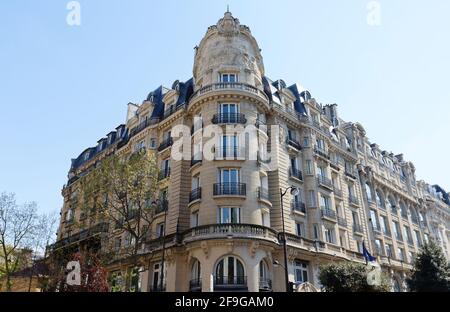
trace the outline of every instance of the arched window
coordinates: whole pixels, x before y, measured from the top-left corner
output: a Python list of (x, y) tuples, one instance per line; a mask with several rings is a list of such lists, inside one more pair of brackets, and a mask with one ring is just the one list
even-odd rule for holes
[(371, 187), (369, 183), (366, 183), (365, 189), (367, 198), (368, 201), (372, 201), (372, 198)]
[(268, 267), (267, 263), (263, 260), (261, 260), (259, 264), (259, 289), (262, 290), (271, 290), (272, 288), (270, 276)]
[(399, 206), (400, 204), (401, 215), (403, 218), (407, 218), (407, 209), (405, 203), (402, 201), (400, 201)]
[(215, 271), (215, 286), (236, 285), (246, 285), (246, 278), (245, 273), (244, 266), (241, 261), (237, 258), (233, 256), (227, 256), (219, 261), (216, 266)]
[(388, 200), (389, 207), (392, 213), (396, 214), (397, 212), (396, 203), (393, 197), (389, 195)]
[(376, 200), (377, 206), (384, 209), (385, 207), (384, 197), (383, 196), (379, 190), (376, 190)]
[(190, 290), (191, 291), (200, 291), (201, 289), (201, 266), (199, 261), (197, 260), (196, 259), (192, 265), (191, 270)]

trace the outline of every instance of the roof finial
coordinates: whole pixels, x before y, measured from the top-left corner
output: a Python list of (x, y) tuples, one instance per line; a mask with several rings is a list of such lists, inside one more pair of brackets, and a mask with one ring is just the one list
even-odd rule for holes
[(227, 4), (227, 12), (225, 13), (230, 13), (229, 8), (229, 4)]

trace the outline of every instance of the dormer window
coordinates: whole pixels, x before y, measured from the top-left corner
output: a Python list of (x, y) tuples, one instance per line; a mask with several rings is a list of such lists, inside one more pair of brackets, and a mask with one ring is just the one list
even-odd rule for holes
[(221, 74), (220, 75), (220, 82), (223, 83), (233, 83), (238, 82), (238, 78), (237, 74), (233, 73), (223, 73)]
[(84, 160), (87, 161), (89, 159), (90, 153), (89, 151), (85, 153), (84, 156)]

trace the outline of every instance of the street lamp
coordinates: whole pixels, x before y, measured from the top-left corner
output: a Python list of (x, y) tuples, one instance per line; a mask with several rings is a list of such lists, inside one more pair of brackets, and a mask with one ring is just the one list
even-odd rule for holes
[[(292, 196), (296, 196), (299, 192), (298, 188), (290, 186), (285, 189), (280, 188), (281, 202), (281, 211), (282, 221), (283, 241), (284, 263), (285, 278), (285, 282), (286, 292), (289, 292), (290, 288), (289, 284), (288, 271), (287, 249), (287, 244), (285, 228), (284, 211), (283, 198), (289, 190)], [(275, 260), (274, 264), (277, 264), (275, 262), (279, 262)]]

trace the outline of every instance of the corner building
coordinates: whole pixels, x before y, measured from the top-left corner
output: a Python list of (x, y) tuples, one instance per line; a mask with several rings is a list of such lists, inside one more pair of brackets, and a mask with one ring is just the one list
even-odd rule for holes
[[(416, 181), (414, 164), (404, 160), (403, 156), (384, 151), (369, 141), (362, 124), (343, 121), (339, 116), (336, 104), (324, 105), (317, 103), (308, 91), (298, 84), (288, 85), (282, 80), (272, 80), (266, 77), (260, 48), (248, 28), (227, 12), (217, 24), (209, 28), (196, 50), (192, 78), (185, 82), (175, 81), (171, 89), (161, 86), (150, 93), (141, 105), (129, 103), (126, 122), (72, 161), (68, 182), (63, 188), (64, 203), (57, 241), (52, 249), (81, 248), (85, 244), (96, 242), (100, 251), (116, 251), (108, 269), (115, 285), (120, 284), (125, 271), (130, 269), (119, 251), (126, 245), (127, 237), (116, 237), (111, 224), (104, 224), (94, 216), (87, 216), (78, 209), (78, 180), (104, 158), (112, 154), (127, 155), (143, 148), (152, 150), (157, 154), (161, 171), (160, 178), (161, 196), (166, 204), (159, 210), (151, 224), (152, 234), (140, 252), (142, 266), (135, 287), (139, 291), (285, 291), (284, 268), (273, 263), (284, 263), (283, 248), (280, 234), (283, 230), (282, 209), (284, 213), (284, 226), (287, 233), (289, 279), (297, 290), (305, 281), (319, 288), (318, 265), (334, 261), (352, 261), (364, 263), (362, 248), (363, 241), (391, 278), (393, 291), (406, 291), (405, 278), (415, 255), (426, 240), (436, 239), (449, 257), (449, 194), (438, 186)], [(246, 144), (236, 136), (227, 133), (219, 137), (213, 161), (202, 158), (204, 130), (208, 125), (229, 126), (256, 126), (258, 152), (255, 160), (248, 159)], [(175, 160), (170, 156), (174, 141), (171, 132), (175, 125), (185, 125), (191, 129), (192, 160)], [(292, 195), (289, 191), (282, 199), (279, 191), (292, 186), (298, 188), (300, 193)], [(160, 279), (163, 266), (165, 271), (162, 285)], [(275, 140), (272, 131), (279, 133)], [(161, 262), (164, 248), (164, 267)], [(163, 247), (161, 236), (166, 236)]]

